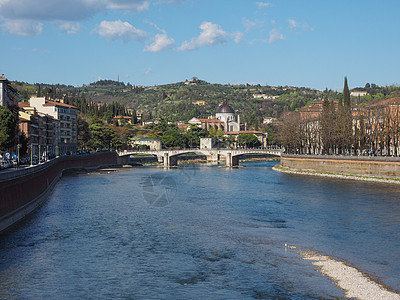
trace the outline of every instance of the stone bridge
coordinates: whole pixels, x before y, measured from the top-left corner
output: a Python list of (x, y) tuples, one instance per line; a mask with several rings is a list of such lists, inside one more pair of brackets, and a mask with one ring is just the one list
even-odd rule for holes
[(177, 166), (178, 156), (187, 153), (194, 153), (198, 155), (205, 155), (208, 160), (217, 161), (224, 157), (226, 158), (226, 167), (234, 167), (239, 165), (239, 156), (247, 154), (269, 154), (275, 156), (281, 156), (281, 149), (277, 147), (269, 147), (271, 148), (249, 149), (192, 149), (170, 150), (167, 149), (163, 150), (140, 150), (136, 151), (132, 150), (127, 150), (118, 152), (119, 157), (122, 158), (126, 157), (127, 158), (131, 155), (144, 154), (156, 156), (159, 162), (163, 162), (165, 167)]

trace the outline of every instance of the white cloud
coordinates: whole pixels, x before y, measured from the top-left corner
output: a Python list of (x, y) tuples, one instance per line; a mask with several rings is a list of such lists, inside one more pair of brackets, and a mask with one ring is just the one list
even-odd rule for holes
[(139, 12), (149, 9), (149, 5), (152, 0), (0, 0), (0, 18), (9, 19), (45, 21), (52, 21), (56, 20), (67, 21), (72, 21), (83, 20), (91, 17), (100, 12), (104, 12), (109, 9), (120, 10), (126, 10)]
[(0, 16), (4, 18), (26, 20), (35, 20), (39, 21), (54, 20), (68, 20), (68, 21), (85, 19), (97, 13), (105, 8), (105, 3), (109, 0), (67, 0), (69, 1), (61, 0), (0, 0)]
[(43, 30), (43, 24), (39, 22), (35, 21), (25, 20), (12, 20), (6, 19), (3, 24), (0, 24), (1, 29), (5, 32), (8, 32), (15, 35), (24, 36), (35, 36), (40, 35)]
[(289, 28), (293, 30), (294, 29), (298, 28), (299, 27), (299, 23), (293, 19), (290, 19), (288, 20), (289, 24)]
[(149, 52), (159, 52), (171, 48), (175, 43), (174, 39), (169, 37), (168, 36), (166, 33), (162, 33), (160, 34), (156, 34), (154, 38), (154, 42), (150, 45), (146, 47), (145, 47), (144, 51)]
[(237, 44), (243, 41), (244, 37), (244, 34), (241, 32), (237, 32), (233, 34), (234, 40), (236, 44), (237, 42)]
[(95, 30), (99, 35), (108, 39), (109, 40), (116, 40), (120, 38), (126, 42), (132, 40), (142, 41), (146, 38), (147, 34), (146, 32), (136, 28), (127, 22), (123, 22), (120, 20), (115, 21), (103, 21), (99, 24)]
[[(37, 25), (40, 25), (43, 29), (43, 22), (56, 21), (74, 22), (86, 20), (93, 17), (97, 14), (102, 13), (106, 13), (110, 10), (121, 10), (137, 12), (141, 12), (149, 9), (152, 3), (158, 4), (173, 5), (182, 3), (186, 0), (93, 0), (0, 0), (0, 21), (3, 21), (2, 28), (10, 33), (22, 35), (32, 35), (40, 33), (42, 30)], [(60, 29), (70, 34), (76, 33), (80, 29), (76, 25), (68, 27), (63, 24)], [(21, 30), (22, 22), (24, 22), (26, 28), (29, 21), (33, 27), (36, 23), (36, 28)], [(19, 22), (18, 28), (14, 29), (9, 26), (11, 21), (7, 21), (12, 19), (14, 23)]]
[(302, 23), (297, 21), (293, 19), (290, 19), (288, 20), (289, 24), (289, 28), (292, 30), (297, 30), (299, 29), (305, 31), (313, 31), (313, 28), (306, 23)]
[(254, 21), (252, 21), (246, 18), (242, 18), (242, 23), (243, 25), (246, 29), (246, 31), (250, 31), (251, 29), (257, 25), (258, 24)]
[(193, 38), (190, 42), (186, 41), (182, 43), (182, 44), (178, 49), (178, 51), (194, 50), (206, 46), (211, 46), (225, 43), (228, 33), (225, 32), (220, 25), (209, 22), (204, 22), (200, 25), (201, 33), (197, 38)]
[(272, 5), (272, 3), (260, 2), (258, 2), (256, 3), (259, 8), (264, 8)]
[(113, 9), (124, 10), (133, 10), (138, 12), (146, 10), (148, 10), (151, 1), (149, 0), (112, 0), (110, 1), (105, 1), (109, 3), (107, 3), (107, 8)]
[(269, 34), (269, 41), (267, 42), (272, 43), (279, 41), (280, 40), (284, 40), (285, 38), (277, 28), (276, 30), (275, 28), (271, 30)]
[(182, 3), (186, 1), (184, 0), (159, 0), (158, 3), (159, 4), (165, 4), (163, 3), (170, 4), (182, 4)]
[(152, 73), (152, 68), (148, 68), (145, 72), (144, 74), (146, 75), (150, 75), (148, 74)]
[(81, 27), (79, 23), (65, 22), (64, 22), (60, 24), (59, 27), (62, 31), (68, 34), (76, 34), (79, 30), (80, 32)]

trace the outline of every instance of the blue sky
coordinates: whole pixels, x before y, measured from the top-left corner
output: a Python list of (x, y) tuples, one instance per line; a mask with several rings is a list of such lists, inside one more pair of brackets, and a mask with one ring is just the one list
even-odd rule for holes
[(194, 76), (212, 83), (251, 83), (304, 86), (320, 89), (342, 89), (344, 76), (348, 76), (350, 87), (364, 86), (366, 82), (387, 85), (399, 83), (400, 54), (400, 1), (394, 0), (371, 1), (367, 0), (285, 0), (265, 1), (235, 0), (5, 0), (0, 0), (0, 44), (2, 56), (0, 70), (8, 79), (31, 82), (62, 83), (78, 86), (102, 79), (113, 79), (145, 86), (183, 81)]

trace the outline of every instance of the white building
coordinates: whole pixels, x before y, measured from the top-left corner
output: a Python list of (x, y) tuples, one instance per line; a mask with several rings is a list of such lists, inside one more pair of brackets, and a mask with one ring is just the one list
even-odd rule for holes
[(162, 143), (160, 139), (154, 138), (141, 138), (137, 139), (134, 139), (131, 143), (132, 146), (135, 147), (146, 146), (150, 149), (148, 150), (153, 150), (158, 151), (162, 149)]
[(350, 94), (350, 96), (359, 97), (359, 96), (362, 97), (367, 95), (368, 93), (365, 91), (352, 91)]
[(264, 117), (263, 122), (263, 124), (270, 124), (274, 122), (275, 120), (276, 122), (276, 118), (270, 117)]
[(30, 106), (35, 107), (38, 112), (46, 114), (52, 116), (60, 121), (59, 130), (59, 153), (64, 154), (68, 152), (75, 152), (77, 149), (77, 107), (60, 102), (53, 101), (47, 100), (43, 97), (33, 97), (29, 99)]
[(212, 138), (200, 138), (200, 149), (211, 149), (215, 147), (215, 140)]
[(216, 114), (216, 119), (224, 122), (224, 127), (225, 131), (235, 132), (240, 131), (240, 118), (238, 115), (238, 120), (236, 123), (235, 116), (235, 112), (231, 106), (226, 102), (228, 101), (224, 101), (217, 109)]
[(272, 100), (273, 100), (279, 97), (280, 96), (275, 95), (259, 94), (253, 94), (253, 98), (257, 99)]

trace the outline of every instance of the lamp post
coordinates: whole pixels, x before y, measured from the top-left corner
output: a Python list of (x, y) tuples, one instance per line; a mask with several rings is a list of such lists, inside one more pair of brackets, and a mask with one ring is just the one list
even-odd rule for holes
[(33, 145), (31, 142), (30, 149), (31, 147), (30, 154), (31, 157), (30, 162), (31, 167), (33, 164)]
[(39, 143), (38, 148), (38, 164), (40, 164), (41, 160), (40, 153), (41, 149), (41, 145)]
[(18, 169), (20, 165), (20, 152), (21, 144), (17, 144), (17, 165)]

